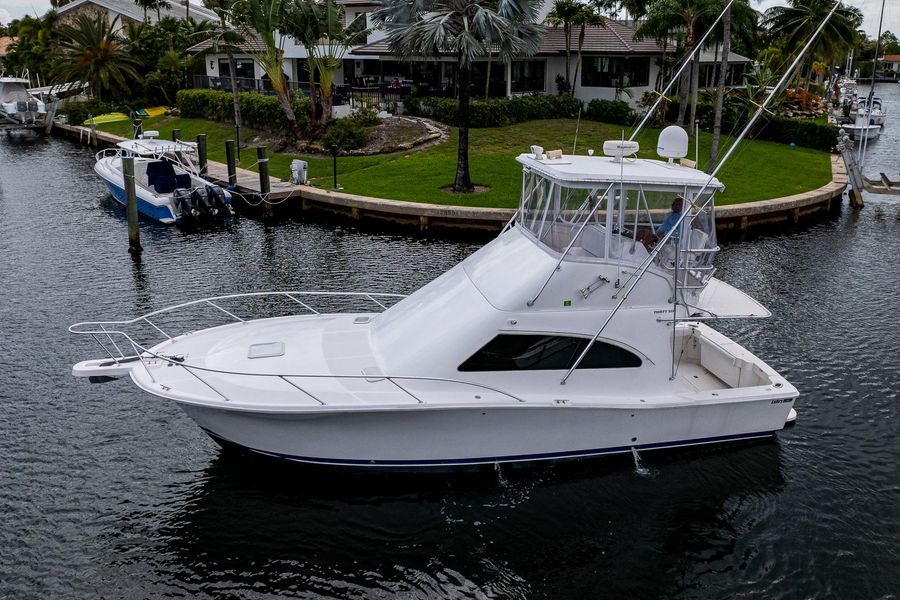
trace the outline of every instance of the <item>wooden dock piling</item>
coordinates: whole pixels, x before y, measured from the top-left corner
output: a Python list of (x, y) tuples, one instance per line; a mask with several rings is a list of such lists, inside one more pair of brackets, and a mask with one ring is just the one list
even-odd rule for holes
[(173, 129), (172, 132), (172, 141), (176, 142), (180, 140), (180, 129)]
[(235, 160), (235, 142), (232, 140), (225, 141), (227, 172), (228, 188), (233, 188), (237, 183), (237, 176)]
[(196, 139), (197, 147), (197, 151), (200, 174), (205, 177), (208, 173), (207, 152), (207, 138), (206, 134), (198, 134)]
[(142, 252), (142, 247), (140, 243), (140, 235), (134, 173), (134, 158), (130, 156), (124, 156), (122, 160), (124, 183), (124, 188), (126, 199), (126, 206), (129, 240), (129, 246), (128, 250), (132, 257), (139, 260)]
[(268, 197), (271, 191), (271, 187), (269, 175), (269, 164), (265, 147), (257, 147), (257, 155), (260, 190), (260, 197), (263, 204), (262, 209), (262, 213), (264, 217), (271, 217), (273, 210)]

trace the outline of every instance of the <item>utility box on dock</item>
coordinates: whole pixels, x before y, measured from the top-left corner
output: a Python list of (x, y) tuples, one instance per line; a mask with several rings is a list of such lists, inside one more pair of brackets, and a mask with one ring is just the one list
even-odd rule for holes
[(305, 161), (296, 159), (291, 161), (291, 183), (295, 184), (305, 184), (308, 179), (308, 163)]

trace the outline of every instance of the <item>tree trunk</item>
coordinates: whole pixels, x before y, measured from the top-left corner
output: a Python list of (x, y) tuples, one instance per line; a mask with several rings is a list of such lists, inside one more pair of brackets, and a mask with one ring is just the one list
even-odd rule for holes
[(301, 138), (302, 134), (291, 104), (290, 98), (283, 75), (279, 74), (277, 83), (273, 77), (272, 82), (273, 88), (282, 106), (290, 126), (292, 136), (295, 140)]
[(468, 138), (470, 118), (469, 102), (470, 98), (470, 67), (460, 65), (458, 71), (459, 98), (458, 117), (458, 156), (456, 172), (453, 188), (454, 192), (471, 192), (473, 188), (471, 181), (469, 169), (468, 144)]
[[(678, 86), (679, 100), (679, 107), (677, 119), (677, 124), (683, 127), (686, 114), (688, 98), (690, 94), (690, 83), (691, 69), (685, 69), (682, 73)], [(685, 56), (688, 56), (693, 49), (686, 47), (685, 50)]]
[(574, 97), (575, 94), (574, 89), (577, 84), (579, 71), (582, 59), (582, 53), (585, 35), (585, 25), (581, 25), (581, 28), (579, 34), (578, 46), (575, 71), (570, 91), (570, 94)]
[[(232, 52), (230, 50), (226, 53), (229, 65), (233, 103), (234, 123), (240, 132), (242, 125), (239, 97), (238, 85), (236, 81), (237, 74), (236, 69), (236, 61)], [(220, 22), (223, 32), (227, 31), (228, 26), (225, 20), (224, 15), (220, 15)], [(241, 141), (239, 138), (236, 142), (240, 148)]]
[(316, 104), (315, 81), (315, 67), (314, 60), (310, 54), (307, 59), (307, 65), (309, 80), (309, 96), (310, 100), (309, 107), (309, 122), (312, 124), (316, 123)]
[(690, 123), (692, 130), (695, 126), (697, 111), (698, 98), (700, 55), (699, 57), (699, 52), (695, 57), (690, 70), (691, 74), (691, 100)]
[(570, 91), (571, 89), (570, 69), (571, 49), (571, 27), (567, 22), (564, 26), (564, 34), (566, 58), (565, 70), (566, 84)]
[(722, 54), (720, 64), (720, 70), (718, 79), (713, 131), (709, 163), (707, 167), (707, 173), (712, 173), (717, 163), (718, 157), (718, 149), (721, 133), (722, 116), (724, 101), (725, 85), (728, 69), (728, 60), (730, 49), (731, 21), (731, 8), (729, 7), (725, 12), (723, 16), (723, 35)]
[(486, 71), (486, 78), (484, 98), (485, 100), (489, 100), (490, 83), (491, 73), (492, 53), (489, 49), (487, 59), (488, 59)]

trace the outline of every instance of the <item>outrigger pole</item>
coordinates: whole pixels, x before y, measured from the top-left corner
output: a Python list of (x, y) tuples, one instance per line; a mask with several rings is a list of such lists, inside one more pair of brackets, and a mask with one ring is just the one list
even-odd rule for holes
[[(645, 114), (641, 121), (627, 140), (632, 142), (636, 136), (647, 122), (671, 88), (678, 79), (685, 68), (690, 64), (697, 52), (699, 52), (706, 40), (735, 0), (729, 0), (725, 7), (701, 38), (689, 55), (684, 58), (683, 62), (652, 106)], [(587, 219), (585, 219), (567, 247), (560, 257), (556, 265), (534, 297), (527, 301), (526, 305), (532, 307), (547, 286), (555, 273), (559, 270), (561, 264), (587, 224)], [(591, 215), (596, 212), (615, 184), (611, 182), (604, 193), (599, 195), (596, 203), (587, 215)], [(518, 213), (518, 209), (507, 223), (503, 230), (505, 232), (515, 220)], [(590, 200), (589, 196), (585, 203)]]
[[(710, 185), (718, 173), (731, 156), (736, 148), (753, 127), (758, 119), (798, 65), (841, 3), (837, 2), (823, 20), (773, 89), (751, 118), (745, 127), (709, 176), (708, 180), (694, 197), (699, 199)], [(623, 288), (627, 288), (620, 299), (596, 334), (585, 347), (581, 353), (562, 379), (559, 384), (563, 385), (586, 356), (593, 344), (597, 340), (627, 299), (629, 294), (640, 281), (664, 245), (670, 240), (681, 225), (691, 210), (689, 209), (683, 212), (670, 230), (649, 254), (640, 267), (629, 279)], [(698, 213), (704, 210), (712, 200), (711, 196), (698, 207), (692, 203), (692, 207), (696, 208)]]

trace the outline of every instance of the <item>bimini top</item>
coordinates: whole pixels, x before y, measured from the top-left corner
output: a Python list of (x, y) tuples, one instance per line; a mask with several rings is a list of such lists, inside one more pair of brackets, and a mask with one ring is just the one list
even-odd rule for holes
[(674, 163), (669, 163), (658, 160), (633, 158), (618, 159), (606, 156), (564, 155), (558, 159), (543, 158), (537, 161), (532, 154), (521, 154), (515, 159), (527, 168), (561, 184), (573, 187), (586, 187), (599, 184), (620, 182), (653, 187), (670, 187), (674, 186), (700, 189), (706, 185), (708, 191), (721, 191), (725, 187), (720, 181), (699, 170)]
[(154, 157), (175, 152), (188, 153), (192, 153), (196, 151), (196, 144), (189, 142), (160, 140), (153, 138), (147, 139), (135, 139), (118, 142), (117, 146), (135, 155), (142, 156), (150, 156)]

